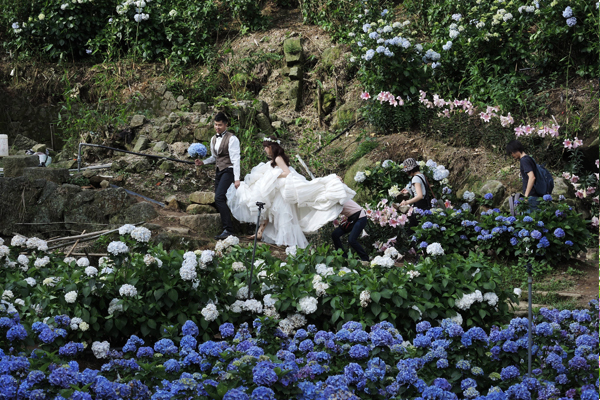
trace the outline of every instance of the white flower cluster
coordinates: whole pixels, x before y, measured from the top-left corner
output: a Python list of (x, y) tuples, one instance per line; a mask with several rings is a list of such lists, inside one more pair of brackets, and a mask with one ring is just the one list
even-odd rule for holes
[(0, 258), (7, 256), (10, 252), (10, 250), (8, 246), (2, 244), (1, 246), (0, 244)]
[(289, 256), (296, 256), (297, 252), (297, 246), (293, 245), (295, 246), (290, 246), (286, 248), (286, 255)]
[(141, 243), (148, 243), (151, 237), (151, 231), (148, 229), (144, 227), (136, 227), (130, 234), (132, 238)]
[(143, 260), (145, 265), (148, 266), (152, 265), (156, 260), (156, 258), (149, 254), (145, 254)]
[(25, 246), (27, 242), (27, 238), (21, 235), (17, 234), (11, 240), (11, 246), (16, 247), (23, 247)]
[(66, 302), (71, 304), (76, 302), (77, 296), (77, 292), (75, 291), (71, 291), (67, 293), (66, 293), (64, 297)]
[[(37, 268), (41, 268), (49, 264), (50, 262), (50, 260), (48, 256), (44, 256), (43, 258), (37, 258), (35, 262), (34, 261), (34, 266)], [(22, 264), (21, 265), (25, 266), (28, 264)]]
[(235, 272), (242, 272), (246, 271), (246, 268), (242, 262), (237, 261), (232, 263), (232, 270)]
[(81, 257), (81, 258), (76, 261), (78, 262), (76, 262), (79, 267), (88, 267), (90, 264), (90, 262), (88, 258), (86, 257)]
[(215, 304), (209, 304), (201, 310), (202, 317), (203, 316), (204, 317), (206, 321), (210, 322), (216, 320), (216, 319), (219, 315), (219, 313)]
[(16, 305), (22, 306), (26, 305), (25, 304), (24, 300), (18, 298), (16, 299), (15, 299), (13, 303)]
[(136, 228), (134, 225), (130, 224), (125, 224), (119, 228), (119, 235), (123, 236), (127, 234), (129, 234)]
[[(64, 263), (68, 265), (72, 262), (76, 261), (78, 260), (74, 257), (68, 256), (70, 257), (65, 257), (63, 260)], [(102, 257), (105, 258), (107, 257)]]
[(237, 299), (243, 300), (248, 298), (248, 288), (247, 286), (243, 286), (237, 291), (236, 296)]
[(120, 254), (125, 254), (129, 252), (129, 248), (128, 247), (124, 242), (120, 241), (112, 241), (107, 247), (107, 251), (112, 254), (116, 256)]
[(117, 304), (119, 303), (119, 299), (115, 298), (113, 298), (109, 304), (108, 312), (110, 316), (111, 315), (117, 311), (123, 311), (123, 305), (121, 304)]
[(450, 318), (450, 320), (458, 324), (458, 325), (462, 325), (463, 321), (463, 319), (460, 313), (457, 313), (457, 315), (453, 317)]
[(277, 302), (277, 299), (272, 297), (272, 295), (270, 294), (268, 294), (264, 296), (263, 301), (265, 307), (274, 307)]
[(388, 160), (384, 160), (381, 165), (383, 168), (387, 168), (393, 165), (394, 163), (394, 161), (387, 159)]
[(95, 276), (98, 274), (98, 270), (96, 267), (90, 266), (88, 267), (86, 267), (84, 271), (86, 275), (92, 277), (90, 276)]
[(176, 17), (178, 13), (175, 9), (173, 9), (167, 14), (171, 17)]
[(519, 288), (515, 288), (514, 287), (513, 292), (516, 296), (520, 297), (522, 293), (522, 290)]
[(321, 275), (316, 274), (313, 278), (312, 284), (314, 289), (315, 289), (317, 296), (320, 297), (326, 294), (326, 290), (330, 287), (328, 283), (324, 282), (323, 281), (323, 277), (322, 279)]
[(60, 277), (47, 277), (49, 278), (45, 278), (43, 282), (42, 282), (44, 286), (54, 287), (56, 283), (60, 282), (63, 279)]
[(435, 242), (433, 243), (428, 245), (426, 249), (427, 254), (434, 256), (444, 255), (444, 251), (440, 243)]
[(362, 291), (360, 294), (359, 300), (360, 298), (360, 304), (363, 308), (367, 307), (371, 300), (370, 292), (366, 290)]
[(316, 298), (309, 296), (305, 296), (299, 300), (300, 311), (304, 314), (308, 315), (314, 313), (317, 309), (318, 301)]
[(247, 311), (252, 313), (256, 313), (260, 314), (263, 310), (263, 306), (261, 302), (257, 300), (253, 299), (243, 301), (237, 300), (231, 305), (230, 310), (235, 313), (240, 313), (243, 311)]
[(420, 273), (417, 271), (413, 270), (409, 270), (408, 272), (407, 270), (407, 275), (409, 276), (409, 280), (411, 280), (415, 278), (416, 277), (420, 276)]
[(489, 292), (484, 294), (483, 299), (485, 301), (491, 306), (496, 306), (499, 300), (499, 298), (496, 294), (492, 292)]
[(7, 301), (8, 301), (15, 297), (14, 296), (13, 292), (10, 290), (4, 290), (3, 294), (2, 295), (2, 300)]
[(34, 278), (30, 277), (26, 278), (23, 280), (29, 285), (33, 287), (34, 286), (38, 283), (37, 282)]
[(459, 299), (455, 302), (456, 307), (462, 310), (467, 310), (476, 302), (482, 302), (484, 299), (482, 293), (478, 290), (476, 290), (476, 291), (470, 294), (465, 295), (465, 294)]
[(203, 269), (206, 268), (205, 265), (211, 262), (212, 262), (215, 252), (211, 250), (203, 250), (200, 257), (200, 261), (203, 265)]
[(384, 252), (384, 256), (389, 257), (393, 259), (401, 259), (403, 256), (399, 253), (395, 247), (388, 247)]
[(360, 183), (366, 180), (366, 174), (362, 171), (358, 171), (355, 175), (354, 179), (355, 181)]
[(393, 197), (395, 198), (401, 194), (401, 190), (399, 189), (398, 185), (393, 185), (388, 191), (389, 196)]
[(110, 346), (109, 342), (105, 341), (104, 342), (95, 341), (92, 345), (92, 351), (96, 358), (101, 359), (103, 358), (107, 358), (108, 354), (110, 350)]
[(123, 284), (119, 290), (119, 294), (122, 296), (133, 297), (137, 295), (137, 290), (134, 285), (127, 284)]
[(434, 169), (433, 174), (433, 176), (434, 180), (439, 181), (443, 180), (449, 176), (449, 172), (443, 165), (439, 165)]
[(390, 268), (394, 266), (394, 260), (389, 256), (376, 256), (371, 262), (371, 267), (379, 266), (387, 268)]
[(296, 329), (306, 325), (307, 321), (303, 315), (299, 314), (295, 314), (290, 317), (284, 319), (279, 322), (279, 327), (283, 333), (289, 336), (294, 334)]
[(77, 317), (73, 317), (70, 322), (70, 328), (73, 330), (78, 330), (79, 328), (80, 324), (84, 322), (81, 318)]
[(27, 239), (25, 244), (28, 249), (35, 249), (41, 251), (47, 251), (48, 247), (47, 242), (43, 240), (36, 237), (32, 237), (32, 238)]
[(324, 264), (317, 264), (315, 267), (316, 273), (324, 277), (335, 274), (334, 270), (332, 267), (328, 267)]
[(188, 251), (183, 256), (184, 260), (181, 267), (179, 271), (181, 278), (186, 281), (190, 281), (196, 279), (197, 275), (196, 268), (198, 266), (197, 257), (194, 252)]
[(216, 244), (215, 247), (215, 251), (216, 255), (221, 256), (222, 256), (225, 251), (226, 250), (232, 246), (238, 245), (239, 243), (239, 239), (232, 235), (223, 240), (219, 240)]
[(463, 195), (463, 199), (470, 203), (470, 202), (474, 201), (475, 197), (475, 192), (465, 191)]

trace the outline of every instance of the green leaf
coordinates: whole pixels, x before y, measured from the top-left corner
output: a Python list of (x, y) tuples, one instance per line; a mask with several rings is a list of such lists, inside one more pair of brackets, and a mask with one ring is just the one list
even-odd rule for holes
[(406, 289), (402, 288), (398, 288), (400, 289), (397, 289), (397, 294), (401, 297), (405, 299), (409, 298), (408, 297), (408, 295)]
[(154, 296), (157, 301), (163, 296), (165, 291), (163, 289), (159, 289), (155, 291), (154, 292)]
[(381, 306), (379, 304), (375, 303), (371, 303), (371, 310), (375, 316), (379, 315), (381, 311)]
[(182, 312), (181, 314), (180, 312), (177, 318), (178, 322), (182, 325), (186, 324), (185, 323), (188, 319), (185, 313)]
[(372, 293), (371, 294), (371, 298), (375, 303), (379, 303), (380, 297), (381, 299), (381, 294), (378, 292), (374, 292)]
[(178, 292), (174, 289), (170, 289), (168, 292), (168, 297), (174, 302), (176, 302), (178, 299)]
[(152, 329), (156, 329), (157, 326), (156, 321), (152, 320), (154, 319), (150, 319), (147, 321), (147, 325)]
[(341, 312), (341, 310), (336, 310), (333, 314), (331, 319), (332, 323), (334, 323), (339, 319)]
[(479, 316), (480, 314), (481, 318), (486, 318), (484, 317), (488, 314), (485, 310), (481, 309), (479, 311)]

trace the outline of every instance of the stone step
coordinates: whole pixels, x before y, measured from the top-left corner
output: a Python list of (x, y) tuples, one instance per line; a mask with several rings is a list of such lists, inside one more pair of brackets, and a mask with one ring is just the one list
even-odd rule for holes
[[(562, 292), (540, 291), (533, 291), (532, 293), (535, 297), (535, 295), (546, 296), (555, 295), (559, 297), (566, 298), (568, 298), (578, 300), (584, 297), (583, 296), (583, 295), (578, 293)], [(523, 291), (522, 294), (521, 298), (525, 300), (529, 297), (527, 291)]]

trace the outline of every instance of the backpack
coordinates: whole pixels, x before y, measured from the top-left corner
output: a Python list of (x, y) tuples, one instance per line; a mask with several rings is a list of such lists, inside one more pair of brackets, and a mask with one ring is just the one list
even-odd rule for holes
[[(537, 170), (535, 174), (536, 178), (534, 185), (534, 188), (537, 194), (541, 196), (552, 193), (554, 186), (554, 180), (550, 172), (542, 165), (536, 163), (536, 168)], [(534, 162), (535, 164), (535, 160), (530, 156)]]

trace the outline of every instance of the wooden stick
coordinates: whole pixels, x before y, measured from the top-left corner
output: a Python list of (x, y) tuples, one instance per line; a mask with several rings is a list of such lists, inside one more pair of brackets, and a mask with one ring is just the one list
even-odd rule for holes
[(94, 256), (103, 257), (108, 256), (108, 253), (87, 253), (89, 254), (83, 253), (71, 253), (72, 256)]
[(296, 157), (300, 163), (309, 175), (311, 177), (311, 181), (313, 179), (315, 179), (315, 177), (312, 173), (308, 168), (304, 161), (302, 159), (298, 153), (296, 156)]
[(106, 233), (113, 232), (119, 229), (116, 229), (112, 231), (107, 230), (103, 230), (94, 232), (91, 232), (87, 234), (83, 234), (74, 236), (68, 236), (50, 240), (46, 241), (48, 243), (67, 240), (72, 241), (76, 239), (88, 237)]
[[(80, 239), (77, 239), (69, 251), (67, 252), (66, 257), (68, 257), (74, 249), (77, 244), (78, 244)], [(86, 231), (84, 230), (82, 233), (82, 235), (85, 234)]]

